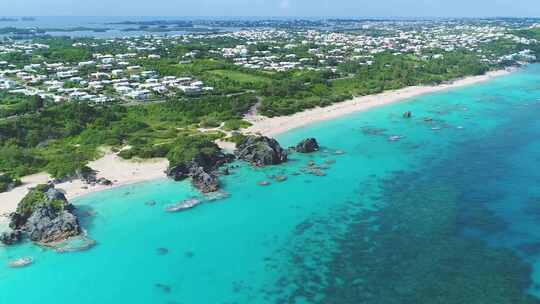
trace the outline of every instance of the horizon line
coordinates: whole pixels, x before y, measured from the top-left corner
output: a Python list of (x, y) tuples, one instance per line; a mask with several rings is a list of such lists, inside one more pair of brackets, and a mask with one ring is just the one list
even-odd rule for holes
[(130, 15), (0, 15), (0, 18), (21, 18), (25, 17), (42, 18), (71, 17), (75, 18), (78, 17), (117, 18), (230, 18), (269, 18), (273, 19), (282, 18), (289, 19), (293, 18), (300, 19), (304, 18), (313, 19), (540, 19), (540, 16), (536, 17), (528, 16), (495, 16), (497, 15), (489, 16), (337, 16), (333, 15), (325, 16), (304, 16), (268, 15), (264, 16), (252, 15), (225, 16), (211, 15)]

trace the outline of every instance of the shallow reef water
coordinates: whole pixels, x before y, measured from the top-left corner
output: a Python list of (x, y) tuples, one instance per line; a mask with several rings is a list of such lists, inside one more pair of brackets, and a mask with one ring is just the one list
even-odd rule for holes
[[(287, 164), (258, 170), (241, 163), (222, 179), (225, 195), (182, 213), (165, 213), (165, 206), (187, 199), (200, 196), (186, 183), (159, 180), (105, 191), (80, 198), (74, 202), (83, 214), (83, 225), (96, 244), (88, 250), (61, 254), (26, 243), (18, 246), (0, 249), (0, 262), (30, 255), (35, 263), (19, 270), (0, 266), (0, 303), (186, 303), (367, 303), (371, 304), (430, 303), (540, 303), (540, 114), (540, 65), (531, 65), (512, 74), (474, 85), (423, 96), (291, 131), (278, 137), (283, 146), (291, 146), (308, 137), (316, 137), (322, 146), (321, 151), (311, 155), (293, 154)], [(412, 117), (404, 120), (403, 113), (411, 111)]]

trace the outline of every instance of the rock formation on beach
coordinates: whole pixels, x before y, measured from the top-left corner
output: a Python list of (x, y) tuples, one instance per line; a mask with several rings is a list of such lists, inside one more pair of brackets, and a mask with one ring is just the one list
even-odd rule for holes
[(10, 222), (9, 227), (13, 230), (2, 233), (0, 237), (1, 242), (8, 245), (16, 243), (22, 239), (22, 236), (26, 236), (32, 241), (37, 243), (46, 245), (56, 243), (81, 234), (81, 230), (78, 218), (74, 213), (75, 207), (67, 201), (63, 193), (53, 187), (55, 185), (40, 185), (30, 190), (30, 191), (19, 204), (16, 211), (10, 215)]
[(247, 136), (238, 146), (235, 154), (238, 159), (246, 161), (255, 166), (261, 167), (280, 164), (287, 161), (287, 153), (279, 144), (275, 139), (262, 136)]
[[(178, 157), (179, 161), (172, 161), (166, 173), (168, 176), (176, 181), (180, 181), (188, 178), (192, 178), (192, 185), (199, 190), (204, 193), (214, 192), (219, 190), (218, 170), (221, 166), (234, 160), (234, 155), (223, 153), (214, 143), (206, 142), (201, 142), (198, 147), (198, 152), (188, 159), (187, 161), (184, 156), (190, 151), (179, 150), (178, 153), (182, 157)], [(173, 159), (177, 158), (174, 154), (171, 158)], [(207, 145), (201, 148), (200, 145)]]
[(297, 152), (302, 153), (310, 153), (314, 152), (319, 151), (320, 148), (318, 143), (316, 139), (314, 138), (308, 138), (301, 141), (301, 142), (297, 144), (294, 150)]
[(54, 179), (53, 183), (58, 184), (77, 179), (79, 179), (83, 182), (88, 185), (102, 185), (109, 186), (113, 184), (112, 181), (102, 177), (100, 178), (97, 177), (98, 171), (95, 170), (87, 166), (85, 166), (75, 171), (73, 174), (72, 174), (60, 179)]

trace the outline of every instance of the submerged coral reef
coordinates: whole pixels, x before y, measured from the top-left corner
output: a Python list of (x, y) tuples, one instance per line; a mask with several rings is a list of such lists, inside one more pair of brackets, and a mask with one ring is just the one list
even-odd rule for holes
[[(380, 197), (370, 197), (381, 207), (375, 211), (355, 211), (339, 210), (332, 216), (298, 227), (298, 233), (306, 236), (302, 242), (311, 246), (295, 246), (295, 251), (290, 253), (290, 274), (286, 277), (281, 277), (277, 283), (282, 291), (268, 291), (268, 297), (276, 297), (276, 303), (296, 303), (300, 298), (310, 303), (374, 303), (378, 304), (411, 303), (540, 303), (537, 299), (525, 293), (530, 284), (531, 268), (509, 249), (491, 247), (483, 241), (465, 236), (462, 231), (467, 219), (473, 221), (481, 217), (481, 226), (503, 228), (499, 218), (478, 207), (471, 211), (460, 207), (460, 190), (445, 179), (430, 181), (404, 173), (398, 173), (391, 178), (380, 182)], [(318, 242), (320, 252), (316, 260), (313, 252), (305, 252), (302, 248), (313, 248), (312, 244)], [(351, 201), (351, 206), (358, 205)]]

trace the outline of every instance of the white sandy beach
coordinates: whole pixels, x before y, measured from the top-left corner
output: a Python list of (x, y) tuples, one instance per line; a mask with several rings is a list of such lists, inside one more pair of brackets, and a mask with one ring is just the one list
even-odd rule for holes
[[(86, 185), (80, 180), (58, 184), (56, 188), (64, 191), (68, 199), (72, 199), (84, 195), (98, 191), (115, 187), (167, 177), (164, 172), (168, 165), (167, 159), (138, 160), (131, 161), (124, 160), (107, 150), (104, 156), (90, 163), (87, 165), (98, 172), (97, 177), (101, 177), (111, 180), (114, 184), (111, 186), (98, 185), (94, 186)], [(8, 192), (0, 193), (0, 223), (2, 216), (14, 211), (18, 203), (26, 194), (29, 188), (34, 187), (39, 184), (47, 183), (51, 178), (47, 173), (40, 173), (22, 178), (23, 185), (20, 186)]]
[[(288, 116), (269, 118), (255, 114), (245, 116), (253, 125), (242, 132), (250, 134), (260, 134), (268, 136), (274, 136), (284, 132), (318, 122), (332, 119), (355, 112), (367, 110), (374, 107), (390, 104), (421, 95), (473, 84), (489, 80), (495, 77), (510, 73), (510, 69), (486, 73), (486, 75), (470, 77), (455, 81), (451, 83), (437, 86), (423, 86), (411, 87), (379, 94), (359, 97), (323, 108), (312, 109)], [(89, 167), (99, 172), (97, 178), (103, 177), (114, 182), (114, 186), (104, 186), (100, 185), (92, 186), (83, 184), (80, 180), (63, 183), (55, 186), (65, 192), (67, 198), (71, 199), (94, 192), (115, 187), (167, 177), (164, 172), (168, 165), (168, 161), (164, 159), (159, 159), (139, 161), (127, 161), (120, 158), (110, 151), (106, 151), (103, 157), (89, 163)], [(2, 216), (14, 211), (18, 203), (26, 194), (29, 188), (45, 183), (50, 180), (50, 176), (44, 172), (22, 178), (23, 185), (5, 193), (0, 193), (0, 224), (6, 218)], [(220, 140), (218, 144), (225, 150), (232, 152), (234, 144)]]
[(252, 126), (244, 130), (244, 133), (255, 134), (259, 134), (267, 136), (275, 136), (282, 133), (314, 123), (329, 120), (352, 113), (361, 111), (365, 111), (372, 108), (389, 104), (426, 94), (474, 84), (486, 81), (496, 77), (508, 74), (512, 70), (499, 70), (486, 73), (485, 75), (468, 77), (454, 81), (452, 83), (433, 86), (419, 86), (409, 87), (397, 90), (384, 92), (379, 94), (357, 97), (350, 100), (334, 104), (328, 107), (311, 109), (288, 116), (284, 116), (269, 118), (259, 115), (248, 115), (244, 118), (252, 124)]

